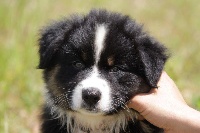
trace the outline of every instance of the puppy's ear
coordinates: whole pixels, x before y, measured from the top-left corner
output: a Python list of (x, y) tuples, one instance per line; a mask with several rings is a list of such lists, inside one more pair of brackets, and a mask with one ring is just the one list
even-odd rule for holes
[(39, 42), (39, 50), (40, 60), (38, 68), (41, 69), (45, 69), (52, 66), (55, 62), (55, 60), (56, 52), (57, 54), (64, 43), (67, 39), (67, 37), (72, 27), (72, 22), (71, 22), (68, 20), (62, 20), (64, 21), (55, 22), (52, 24), (41, 30), (41, 32)]
[(157, 83), (159, 79), (163, 69), (165, 63), (168, 57), (168, 56), (166, 53), (166, 48), (154, 39), (150, 37), (149, 36), (144, 34), (143, 36), (139, 37), (136, 39), (137, 49), (138, 49), (141, 62), (141, 67), (143, 67), (143, 72), (145, 79), (146, 77), (146, 82), (151, 86), (149, 87), (155, 88), (157, 87)]

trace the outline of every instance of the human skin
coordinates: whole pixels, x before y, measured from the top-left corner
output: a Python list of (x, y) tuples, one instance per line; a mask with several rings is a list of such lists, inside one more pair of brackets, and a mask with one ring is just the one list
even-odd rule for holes
[(142, 117), (151, 123), (156, 126), (164, 129), (165, 133), (200, 133), (200, 112), (188, 106), (184, 100), (180, 92), (173, 81), (167, 74), (166, 72), (163, 72), (158, 83), (158, 87), (157, 89), (153, 89), (148, 93), (144, 94), (140, 94), (133, 97), (128, 104), (129, 108), (132, 108), (138, 111)]

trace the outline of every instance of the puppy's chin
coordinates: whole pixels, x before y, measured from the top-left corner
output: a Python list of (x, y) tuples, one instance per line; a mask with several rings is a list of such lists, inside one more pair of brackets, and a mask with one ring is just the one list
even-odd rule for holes
[(94, 110), (90, 110), (80, 109), (82, 110), (78, 110), (77, 112), (84, 115), (91, 116), (103, 116), (107, 113), (104, 113), (100, 111), (93, 109)]
[(116, 108), (109, 108), (106, 110), (102, 110), (96, 107), (92, 108), (88, 108), (85, 107), (85, 108), (76, 109), (72, 109), (73, 111), (79, 113), (83, 115), (92, 116), (110, 116), (115, 115), (120, 112), (132, 112), (132, 111), (131, 109), (119, 107), (118, 109)]

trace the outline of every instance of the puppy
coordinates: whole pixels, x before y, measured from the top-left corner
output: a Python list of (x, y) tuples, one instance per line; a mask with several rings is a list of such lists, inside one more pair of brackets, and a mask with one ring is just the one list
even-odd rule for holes
[(43, 107), (43, 113), (41, 117), (42, 122), (41, 127), (42, 133), (156, 133), (164, 131), (156, 127), (145, 121), (139, 121), (137, 112), (128, 108), (126, 105), (129, 100), (138, 93), (146, 93), (152, 88), (156, 87), (165, 63), (168, 57), (166, 54), (166, 48), (157, 41), (142, 30), (142, 26), (138, 24), (127, 16), (124, 16), (118, 13), (109, 12), (105, 10), (91, 10), (88, 15), (82, 16), (75, 15), (69, 18), (65, 18), (46, 27), (41, 32), (41, 36), (39, 40), (39, 53), (40, 57), (39, 68), (43, 70), (43, 75), (46, 85), (45, 98), (46, 102)]

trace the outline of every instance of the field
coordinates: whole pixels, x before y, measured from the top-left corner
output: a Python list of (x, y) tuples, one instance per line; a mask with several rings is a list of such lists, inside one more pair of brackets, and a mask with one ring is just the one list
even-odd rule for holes
[(54, 0), (1, 0), (0, 3), (0, 133), (38, 133), (39, 123), (38, 117), (40, 113), (40, 106), (43, 101), (42, 97), (43, 85), (41, 70), (37, 69), (38, 59), (37, 51), (38, 49), (37, 44), (39, 29), (51, 20), (62, 18), (64, 16), (68, 16), (72, 13), (77, 12), (86, 13), (92, 8), (105, 8), (113, 11), (117, 11), (129, 15), (140, 23), (144, 23), (144, 29), (154, 36), (168, 47), (172, 56), (166, 65), (165, 70), (175, 82), (189, 105), (199, 110), (200, 110), (200, 27), (200, 21), (199, 17), (200, 7), (200, 0), (169, 0), (165, 1), (157, 0), (152, 1), (142, 0), (62, 0), (58, 1)]

